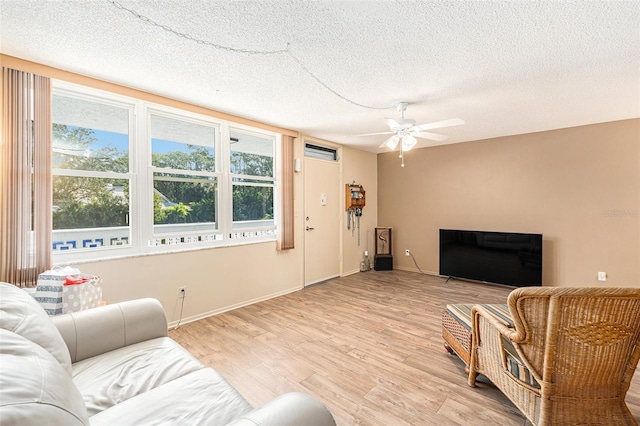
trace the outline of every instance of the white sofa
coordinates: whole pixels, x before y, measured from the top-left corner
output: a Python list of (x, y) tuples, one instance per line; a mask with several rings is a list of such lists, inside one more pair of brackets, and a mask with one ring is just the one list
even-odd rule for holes
[(306, 425), (335, 426), (334, 418), (321, 402), (309, 395), (297, 392), (287, 393), (255, 409), (216, 371), (206, 367), (167, 335), (167, 323), (163, 307), (155, 299), (143, 299), (110, 305), (75, 313), (49, 317), (37, 302), (24, 291), (10, 284), (0, 283), (0, 425), (144, 425), (148, 424), (183, 425), (255, 425), (292, 426)]

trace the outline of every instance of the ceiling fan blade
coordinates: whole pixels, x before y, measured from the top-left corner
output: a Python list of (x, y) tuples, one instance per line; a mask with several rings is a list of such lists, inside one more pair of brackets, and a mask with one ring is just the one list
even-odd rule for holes
[(396, 119), (390, 118), (384, 118), (384, 121), (390, 128), (399, 127), (402, 125), (395, 120)]
[(386, 132), (382, 132), (363, 134), (353, 135), (349, 135), (349, 137), (361, 137), (368, 136), (381, 135), (392, 134), (395, 132), (388, 131)]
[(437, 134), (439, 133), (423, 132), (412, 132), (411, 135), (415, 137), (427, 139), (435, 141), (440, 142), (447, 140), (449, 138), (447, 135)]
[(446, 127), (461, 125), (465, 124), (464, 120), (457, 118), (453, 118), (455, 119), (451, 119), (435, 122), (415, 126), (410, 130), (415, 130), (419, 131), (435, 129), (439, 128)]

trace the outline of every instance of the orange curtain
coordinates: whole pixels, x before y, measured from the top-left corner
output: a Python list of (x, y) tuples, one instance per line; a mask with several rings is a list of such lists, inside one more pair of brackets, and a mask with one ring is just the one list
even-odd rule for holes
[(293, 249), (295, 246), (294, 221), (294, 185), (293, 181), (294, 169), (294, 139), (292, 136), (282, 135), (282, 148), (281, 152), (282, 158), (282, 162), (281, 209), (282, 215), (280, 226), (280, 230), (277, 240), (277, 250), (284, 250)]
[(52, 212), (52, 164), (51, 83), (49, 78), (3, 67), (2, 79), (2, 137), (0, 147), (0, 280), (24, 287), (36, 286), (38, 274), (51, 267)]

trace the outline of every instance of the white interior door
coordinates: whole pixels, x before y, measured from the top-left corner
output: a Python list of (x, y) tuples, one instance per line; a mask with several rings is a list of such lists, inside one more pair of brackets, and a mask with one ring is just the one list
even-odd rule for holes
[(305, 285), (313, 284), (339, 275), (340, 265), (339, 237), (340, 231), (340, 207), (339, 166), (338, 162), (305, 157), (305, 189), (304, 193), (305, 205), (304, 227), (305, 253)]

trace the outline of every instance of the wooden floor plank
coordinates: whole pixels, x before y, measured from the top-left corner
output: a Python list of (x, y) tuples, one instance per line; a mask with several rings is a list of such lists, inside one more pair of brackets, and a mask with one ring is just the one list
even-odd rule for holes
[[(316, 396), (326, 404), (340, 426), (355, 425), (381, 426), (396, 425), (524, 425), (528, 423), (508, 399), (488, 381), (481, 378), (476, 388), (468, 387), (463, 362), (444, 351), (441, 333), (441, 314), (447, 303), (504, 303), (511, 288), (455, 280), (446, 282), (443, 278), (403, 271), (370, 271), (328, 281), (293, 293), (184, 325), (170, 332), (171, 336), (205, 364), (216, 369), (254, 405), (261, 405), (279, 394), (289, 391), (304, 391)], [(636, 372), (626, 399), (630, 409), (640, 423), (640, 374)]]

